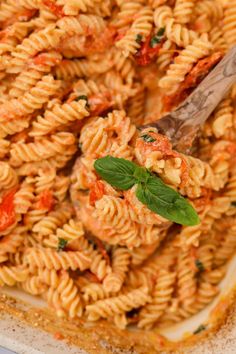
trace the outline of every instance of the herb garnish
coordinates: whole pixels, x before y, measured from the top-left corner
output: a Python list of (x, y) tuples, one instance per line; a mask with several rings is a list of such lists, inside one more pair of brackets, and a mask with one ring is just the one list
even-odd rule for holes
[(137, 34), (136, 37), (135, 41), (139, 44), (141, 43), (142, 39), (142, 35), (141, 34)]
[(80, 95), (75, 99), (78, 100), (85, 100), (86, 101), (86, 105), (88, 109), (89, 108), (88, 97), (85, 95)]
[(57, 251), (61, 251), (64, 250), (64, 249), (66, 246), (68, 242), (68, 241), (62, 238), (59, 238)]
[(150, 47), (153, 48), (162, 41), (163, 36), (165, 31), (165, 28), (163, 27), (159, 29), (156, 35), (153, 36), (150, 41)]
[(205, 270), (203, 263), (198, 259), (196, 259), (195, 262), (195, 264), (199, 271), (202, 272)]
[(145, 134), (140, 137), (146, 142), (152, 142), (156, 141), (156, 139), (147, 134)]
[(136, 192), (137, 198), (153, 212), (169, 220), (182, 225), (191, 226), (195, 225), (199, 223), (199, 218), (195, 210), (188, 201), (173, 189), (168, 186), (158, 177), (146, 169), (134, 163), (122, 158), (116, 158), (109, 156), (108, 156), (95, 160), (94, 167), (99, 176), (114, 187), (123, 190), (127, 190), (136, 184), (138, 185)]
[(204, 325), (200, 325), (193, 333), (193, 334), (197, 334), (205, 330), (206, 330), (206, 326)]

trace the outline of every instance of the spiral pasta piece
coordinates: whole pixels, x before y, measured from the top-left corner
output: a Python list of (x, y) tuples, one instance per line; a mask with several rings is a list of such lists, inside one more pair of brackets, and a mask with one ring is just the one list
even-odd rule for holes
[(47, 288), (43, 283), (40, 278), (36, 275), (34, 275), (32, 276), (27, 278), (26, 281), (23, 282), (19, 284), (22, 289), (26, 292), (32, 295), (39, 295), (43, 294), (46, 290)]
[(168, 39), (172, 41), (176, 44), (181, 47), (186, 47), (191, 44), (194, 40), (198, 38), (198, 34), (194, 31), (187, 29), (186, 27), (176, 23), (173, 17), (173, 13), (171, 8), (167, 6), (161, 6), (155, 10), (154, 15), (154, 22), (157, 28), (165, 28), (165, 33)]
[(167, 272), (166, 270), (160, 270), (154, 290), (151, 303), (146, 305), (140, 312), (140, 318), (138, 324), (138, 328), (144, 328), (149, 329), (155, 324), (165, 311), (167, 308), (171, 299), (172, 294), (174, 290), (174, 285), (176, 278), (176, 273)]
[(22, 72), (18, 75), (13, 83), (9, 92), (10, 97), (15, 98), (19, 97), (28, 91), (36, 85), (38, 81), (40, 81), (44, 75), (50, 72), (53, 66), (57, 65), (61, 59), (61, 55), (56, 52), (50, 52), (46, 53), (43, 53), (34, 58), (30, 68)]
[(18, 227), (14, 228), (12, 232), (11, 232), (7, 235), (0, 238), (0, 247), (1, 253), (15, 253), (19, 247), (23, 245), (24, 241), (27, 236), (27, 227), (23, 226), (16, 226)]
[(94, 61), (87, 59), (73, 60), (65, 59), (61, 61), (61, 62), (55, 69), (56, 77), (59, 79), (67, 79), (65, 80), (72, 79), (78, 77), (85, 77), (83, 76), (89, 77), (92, 75), (97, 74), (101, 74), (105, 72), (111, 68), (112, 64), (112, 63), (106, 60), (105, 61), (101, 63), (101, 62)]
[(2, 158), (9, 152), (10, 142), (8, 140), (2, 139), (0, 137), (0, 158)]
[(44, 283), (51, 288), (55, 288), (54, 289), (58, 288), (60, 282), (60, 278), (58, 272), (54, 269), (50, 269), (52, 270), (45, 268), (40, 268), (39, 267), (37, 276), (40, 280), (40, 281)]
[(177, 23), (184, 24), (190, 22), (193, 11), (195, 4), (195, 0), (177, 0), (175, 4), (174, 11), (174, 17)]
[(136, 53), (136, 51), (140, 48), (140, 44), (136, 39), (138, 34), (145, 38), (144, 39), (150, 34), (152, 26), (153, 18), (151, 9), (148, 7), (143, 7), (138, 13), (137, 17), (134, 21), (130, 28), (122, 39), (116, 42), (116, 46), (121, 50), (125, 57), (127, 57), (131, 55)]
[(59, 0), (56, 2), (60, 5), (63, 5), (63, 10), (66, 16), (67, 15), (71, 15), (75, 16), (76, 15), (81, 11), (86, 12), (90, 6), (91, 7), (93, 8), (102, 1), (100, 0), (70, 0), (69, 2), (65, 0)]
[(50, 249), (36, 248), (29, 248), (25, 255), (25, 262), (32, 267), (36, 266), (37, 267), (42, 268), (44, 267), (51, 270), (52, 269), (58, 270), (63, 269), (65, 270), (70, 269), (74, 270), (78, 269), (83, 270), (88, 269), (89, 265), (90, 267), (91, 259), (85, 253), (79, 252), (58, 252)]
[(191, 307), (194, 303), (196, 298), (196, 292), (197, 286), (196, 282), (195, 273), (197, 272), (192, 265), (192, 261), (188, 250), (178, 255), (177, 272), (178, 286), (178, 296), (180, 301), (183, 308), (187, 313), (190, 312), (191, 314)]
[(195, 63), (200, 59), (206, 56), (211, 52), (212, 46), (210, 42), (200, 39), (195, 39), (192, 44), (188, 46), (182, 51), (180, 55), (175, 58), (174, 63), (170, 65), (169, 69), (167, 71), (167, 75), (159, 81), (159, 85), (161, 88), (170, 89), (174, 90), (178, 84), (184, 81), (185, 76), (191, 69), (194, 63)]
[(12, 165), (17, 166), (21, 165), (24, 162), (39, 161), (46, 158), (46, 159), (51, 157), (57, 154), (63, 153), (67, 146), (73, 145), (75, 142), (75, 136), (71, 133), (62, 133), (64, 132), (52, 135), (51, 139), (44, 138), (33, 143), (26, 144), (22, 143), (17, 143), (12, 145), (12, 148), (10, 152), (11, 156), (10, 161)]
[(57, 21), (57, 26), (62, 30), (68, 34), (69, 36), (78, 35), (88, 35), (89, 33), (93, 34), (101, 32), (105, 30), (106, 24), (104, 20), (99, 16), (97, 16), (89, 14), (80, 14), (79, 16), (75, 17), (66, 16)]
[(6, 285), (10, 286), (14, 286), (17, 282), (24, 282), (27, 278), (28, 274), (28, 270), (21, 266), (8, 266), (10, 267), (3, 265), (5, 266), (0, 266), (0, 286)]
[(222, 19), (223, 15), (223, 7), (221, 3), (217, 1), (216, 2), (211, 0), (204, 0), (200, 2), (196, 2), (196, 4), (194, 10), (196, 15), (199, 16), (202, 14), (204, 14), (214, 23), (218, 22)]
[(7, 162), (1, 162), (0, 160), (0, 189), (9, 189), (17, 185), (18, 181), (18, 177), (16, 173)]
[[(47, 75), (42, 78), (42, 80), (37, 83), (29, 92), (27, 92), (22, 96), (17, 99), (13, 99), (8, 102), (0, 106), (1, 119), (0, 128), (0, 132), (3, 131), (4, 136), (8, 134), (13, 134), (22, 130), (29, 126), (25, 124), (21, 130), (20, 130), (11, 125), (12, 122), (9, 120), (13, 120), (17, 117), (20, 117), (29, 115), (38, 109), (42, 108), (43, 104), (45, 104), (51, 96), (52, 96), (56, 93), (60, 86), (60, 82), (53, 79), (52, 75)], [(8, 121), (4, 124), (2, 123), (5, 117)], [(25, 122), (24, 118), (21, 122)], [(16, 121), (13, 123), (20, 123)]]
[(236, 201), (236, 178), (234, 174), (231, 174), (228, 183), (226, 184), (226, 188), (225, 195), (229, 197), (232, 202)]
[(55, 210), (52, 211), (45, 217), (37, 223), (34, 226), (32, 231), (44, 236), (47, 236), (54, 233), (57, 229), (59, 227), (63, 226), (68, 220), (71, 217), (72, 213), (72, 209), (69, 204), (65, 202), (59, 207)]
[(145, 287), (141, 287), (131, 291), (126, 294), (104, 300), (100, 300), (91, 305), (86, 305), (86, 312), (88, 316), (88, 321), (95, 321), (101, 318), (107, 318), (113, 316), (117, 314), (121, 314), (144, 305), (151, 300), (148, 294), (148, 289)]
[(128, 115), (131, 119), (131, 122), (137, 125), (141, 125), (142, 124), (144, 120), (144, 116), (143, 114), (145, 106), (145, 100), (146, 96), (145, 93), (145, 89), (142, 87), (140, 87), (137, 92), (135, 96), (131, 97), (128, 101), (128, 107), (127, 109)]
[(100, 281), (104, 279), (108, 273), (109, 274), (111, 272), (111, 268), (107, 261), (104, 257), (103, 254), (93, 247), (86, 238), (82, 236), (83, 237), (79, 237), (76, 241), (75, 248), (80, 251), (84, 252), (90, 257), (91, 261), (90, 267), (89, 268), (92, 273), (96, 275), (96, 276)]
[(228, 3), (227, 2), (226, 8), (224, 12), (223, 27), (224, 36), (228, 46), (230, 49), (236, 42), (236, 1), (234, 0), (233, 0)]
[(14, 204), (16, 213), (25, 214), (26, 214), (32, 205), (34, 201), (35, 197), (34, 192), (34, 188), (33, 184), (29, 181), (25, 180), (21, 185), (19, 190), (15, 193), (14, 200)]
[[(49, 238), (44, 241), (44, 245), (49, 246), (54, 248), (58, 248), (59, 240), (62, 239), (66, 241), (72, 241), (83, 236), (84, 234), (82, 223), (78, 222), (74, 222), (76, 221), (72, 219), (67, 223), (62, 226), (64, 227), (58, 228), (57, 227), (56, 232), (53, 236), (53, 234), (49, 235)], [(35, 227), (37, 224), (34, 227), (35, 230)]]
[(160, 48), (159, 54), (157, 60), (158, 69), (162, 71), (164, 71), (168, 68), (171, 63), (173, 59), (175, 47), (175, 45), (171, 40), (167, 39), (164, 43), (161, 49)]
[(232, 101), (230, 98), (226, 98), (220, 103), (215, 112), (213, 120), (212, 125), (213, 134), (218, 138), (224, 135), (225, 135), (226, 131), (230, 129), (233, 125), (233, 112)]
[(131, 260), (131, 264), (136, 266), (142, 264), (147, 258), (153, 254), (158, 247), (159, 245), (159, 239), (158, 241), (153, 243), (154, 244), (143, 245), (137, 248), (135, 248), (132, 250), (130, 250)]
[(139, 12), (145, 2), (142, 0), (131, 0), (127, 1), (119, 1), (118, 5), (119, 5), (120, 10), (115, 19), (114, 22), (115, 27), (120, 28), (125, 26), (131, 22), (134, 15), (138, 12)]
[(95, 283), (91, 283), (81, 288), (82, 296), (84, 300), (87, 304), (92, 302), (93, 303), (99, 300), (102, 300), (106, 298), (110, 297), (111, 293), (105, 290), (103, 285), (101, 284)]
[(106, 276), (103, 283), (104, 287), (105, 290), (109, 292), (118, 292), (121, 288), (123, 283), (130, 264), (130, 256), (129, 252), (125, 249), (119, 248), (117, 248), (114, 252), (112, 256), (112, 272)]
[(57, 293), (59, 295), (55, 297), (59, 300), (61, 308), (65, 310), (66, 310), (71, 318), (77, 317), (81, 317), (83, 309), (79, 293), (77, 288), (72, 278), (70, 278), (69, 274), (66, 272), (64, 270), (60, 276), (60, 281), (59, 285), (57, 289), (51, 288), (47, 294), (47, 298), (49, 302), (52, 307), (57, 307), (57, 304), (54, 304), (54, 298)]
[(223, 31), (221, 27), (217, 25), (215, 26), (214, 26), (209, 34), (209, 39), (211, 43), (212, 43), (215, 50), (219, 50), (226, 53), (227, 47), (226, 41), (223, 35)]
[(38, 53), (44, 50), (56, 48), (59, 44), (62, 37), (65, 33), (63, 30), (55, 28), (55, 24), (49, 24), (46, 28), (39, 31), (35, 33), (33, 33), (20, 44), (16, 47), (15, 51), (13, 51), (12, 55), (13, 59), (11, 60), (7, 69), (8, 73), (19, 73), (27, 61)]
[(214, 264), (218, 265), (217, 266), (221, 265), (231, 257), (235, 250), (236, 246), (235, 235), (236, 231), (236, 227), (234, 225), (226, 234), (221, 243), (220, 246), (215, 254), (214, 259)]
[(38, 116), (36, 120), (32, 123), (32, 129), (29, 136), (39, 136), (46, 135), (60, 126), (67, 124), (74, 121), (83, 119), (89, 115), (88, 111), (86, 108), (86, 101), (84, 100), (74, 101), (67, 103), (62, 105), (56, 104), (52, 109), (45, 112), (44, 116)]

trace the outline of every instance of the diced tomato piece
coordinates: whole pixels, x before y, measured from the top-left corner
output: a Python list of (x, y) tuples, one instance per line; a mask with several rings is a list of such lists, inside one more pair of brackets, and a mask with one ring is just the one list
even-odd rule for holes
[(16, 216), (14, 204), (14, 196), (17, 190), (17, 188), (13, 188), (13, 189), (5, 194), (5, 196), (3, 196), (2, 201), (0, 205), (0, 231), (4, 231), (5, 230), (15, 222), (16, 218)]
[(217, 52), (203, 59), (199, 60), (197, 64), (193, 68), (186, 77), (184, 81), (180, 85), (177, 90), (177, 91), (170, 95), (166, 95), (163, 97), (164, 111), (168, 112), (175, 107), (177, 107), (194, 89), (206, 76), (221, 59), (222, 57), (222, 52)]
[(63, 6), (61, 5), (57, 5), (54, 1), (50, 0), (43, 0), (43, 4), (51, 10), (51, 12), (52, 12), (59, 18), (65, 16), (65, 14), (63, 10)]
[(50, 60), (47, 54), (46, 53), (42, 53), (33, 58), (33, 64), (36, 65), (46, 65), (44, 64), (49, 62), (49, 59), (50, 61), (50, 62), (54, 64), (57, 64), (61, 61), (59, 59), (53, 58), (51, 57)]
[(96, 53), (102, 52), (108, 48), (115, 42), (115, 38), (117, 34), (117, 32), (115, 28), (111, 26), (107, 26), (103, 32), (101, 33), (90, 33), (90, 31), (89, 30), (87, 35), (85, 43), (84, 48), (86, 55)]
[(104, 113), (112, 106), (111, 97), (109, 93), (107, 91), (107, 94), (96, 94), (89, 97), (88, 102), (91, 114), (92, 115), (94, 116), (99, 115), (102, 113)]
[(105, 193), (105, 187), (103, 182), (98, 180), (91, 186), (90, 191), (89, 197), (90, 205), (94, 205), (96, 201), (102, 198)]
[(142, 137), (142, 135), (137, 141), (137, 147), (140, 148), (145, 151), (159, 151), (163, 153), (163, 155), (168, 156), (175, 156), (176, 153), (172, 150), (172, 146), (171, 143), (167, 137), (161, 134), (154, 132), (151, 131), (147, 133), (150, 137), (154, 139), (155, 140), (151, 142), (145, 141)]
[(149, 64), (157, 58), (159, 52), (161, 47), (162, 47), (162, 42), (158, 44), (154, 47), (151, 47), (150, 44), (151, 39), (151, 35), (150, 34), (142, 44), (141, 43), (141, 47), (139, 50), (135, 55), (136, 62), (141, 66), (145, 66)]
[(88, 270), (84, 272), (84, 274), (85, 278), (89, 280), (91, 282), (96, 283), (100, 283), (100, 281), (96, 275), (90, 271), (89, 272)]
[(54, 198), (53, 197), (53, 193), (49, 190), (47, 189), (42, 192), (41, 192), (39, 196), (39, 200), (37, 205), (38, 209), (45, 209), (49, 211), (51, 211), (53, 209), (55, 202)]

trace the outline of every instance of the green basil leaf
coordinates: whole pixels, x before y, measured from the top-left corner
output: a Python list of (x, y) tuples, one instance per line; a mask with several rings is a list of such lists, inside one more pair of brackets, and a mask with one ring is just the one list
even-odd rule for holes
[(66, 246), (68, 242), (68, 241), (62, 238), (59, 238), (57, 251), (62, 251)]
[(160, 44), (162, 40), (165, 30), (164, 26), (163, 28), (160, 28), (157, 33), (157, 34), (153, 36), (150, 42), (150, 47), (153, 48), (158, 44)]
[(150, 47), (153, 48), (158, 44), (161, 42), (161, 37), (154, 36), (150, 41)]
[(199, 218), (195, 210), (186, 199), (173, 189), (167, 186), (160, 178), (150, 175), (146, 184), (139, 183), (136, 193), (137, 198), (144, 204), (152, 211), (165, 218), (171, 221), (182, 225), (191, 226), (199, 224)]
[(153, 142), (157, 140), (151, 136), (147, 134), (145, 134), (140, 137), (146, 142)]
[(205, 268), (202, 262), (198, 259), (196, 259), (195, 262), (195, 264), (199, 271), (202, 272), (206, 269)]
[(135, 41), (139, 44), (141, 43), (142, 39), (142, 35), (141, 34), (137, 34), (136, 37)]
[(140, 182), (146, 183), (148, 180), (150, 176), (150, 172), (146, 169), (138, 166), (137, 164), (136, 166), (136, 170), (135, 168), (134, 176), (136, 180), (136, 183), (142, 183)]
[(83, 100), (87, 101), (86, 102), (87, 109), (88, 107), (89, 109), (88, 97), (85, 95), (79, 95), (76, 99), (76, 101)]
[(136, 170), (138, 166), (134, 163), (122, 158), (116, 158), (109, 156), (97, 159), (94, 164), (94, 167), (99, 176), (114, 187), (123, 190), (127, 190), (131, 188), (134, 184), (138, 182), (134, 175)]
[(162, 27), (158, 30), (157, 35), (158, 37), (159, 35), (159, 37), (164, 35), (165, 31), (165, 27)]
[(192, 333), (196, 335), (197, 334), (205, 330), (206, 330), (206, 326), (205, 325), (201, 325)]

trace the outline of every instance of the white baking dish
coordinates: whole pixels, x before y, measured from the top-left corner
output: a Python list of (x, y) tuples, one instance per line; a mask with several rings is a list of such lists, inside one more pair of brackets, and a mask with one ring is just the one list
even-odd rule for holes
[[(236, 269), (236, 255), (229, 264), (227, 273), (220, 285), (220, 293), (214, 301), (201, 312), (181, 323), (159, 331), (160, 333), (171, 341), (176, 342), (176, 347), (185, 353), (210, 353), (214, 354), (231, 353), (236, 353), (236, 316), (232, 315), (236, 312), (236, 308), (232, 309), (232, 313), (226, 324), (222, 326), (218, 332), (206, 339), (200, 344), (198, 338), (204, 338), (206, 333), (212, 329), (220, 319), (221, 324), (225, 316), (224, 309), (226, 309), (229, 302), (230, 296), (234, 292), (236, 283), (235, 277)], [(1, 313), (2, 317), (0, 323), (0, 345), (21, 354), (58, 354), (62, 353), (73, 354), (96, 353), (130, 353), (149, 354), (148, 352), (123, 350), (118, 347), (111, 346), (108, 351), (102, 348), (100, 350), (84, 351), (85, 348), (68, 345), (62, 340), (57, 340), (50, 334), (26, 324), (13, 316), (6, 313)], [(26, 294), (17, 289), (2, 288), (1, 292), (24, 301), (27, 306), (38, 308), (43, 308), (47, 305), (41, 300)], [(207, 326), (205, 333), (197, 336), (192, 334), (198, 327), (203, 324)], [(186, 347), (184, 342), (188, 343), (192, 336), (198, 339), (191, 345)], [(63, 330), (59, 324), (58, 328), (63, 334)], [(136, 329), (137, 336), (141, 337)], [(104, 338), (107, 338), (106, 333), (104, 333)], [(157, 345), (157, 353), (160, 352)]]

